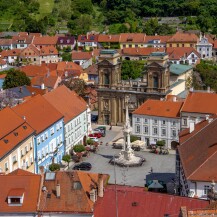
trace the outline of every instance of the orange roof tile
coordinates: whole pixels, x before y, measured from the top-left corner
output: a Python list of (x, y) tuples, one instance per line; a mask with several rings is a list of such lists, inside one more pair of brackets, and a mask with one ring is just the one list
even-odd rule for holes
[(86, 102), (73, 91), (71, 91), (65, 86), (63, 85), (44, 95), (44, 98), (58, 110), (58, 111), (64, 115), (64, 122), (66, 123), (68, 122), (83, 112), (87, 109), (87, 105)]
[(144, 48), (123, 48), (122, 51), (122, 55), (127, 55), (142, 56), (147, 56), (151, 54), (149, 53), (156, 52), (163, 52), (166, 50), (163, 48), (158, 48), (150, 47), (146, 47)]
[(29, 100), (13, 108), (14, 111), (21, 116), (25, 116), (26, 120), (27, 123), (34, 129), (35, 129), (37, 134), (38, 134), (62, 118), (63, 118), (63, 115), (59, 112), (49, 103), (40, 95), (37, 95)]
[(40, 37), (34, 37), (33, 44), (37, 46), (38, 45), (42, 45), (40, 46), (47, 45), (55, 45), (57, 44), (58, 36), (42, 36)]
[(74, 51), (73, 53), (72, 51), (72, 60), (88, 60), (92, 58), (92, 52), (78, 52)]
[(42, 46), (44, 47), (40, 48), (40, 54), (41, 56), (50, 55), (58, 55), (58, 51), (55, 47), (51, 46)]
[(11, 50), (3, 50), (0, 54), (2, 58), (7, 58), (9, 56), (17, 56), (21, 53), (21, 49), (13, 49)]
[(4, 39), (0, 39), (0, 45), (3, 46), (7, 46), (12, 44), (12, 39), (6, 39), (2, 38)]
[(20, 66), (20, 70), (24, 72), (28, 77), (34, 77), (39, 75), (43, 75), (47, 74), (49, 70), (46, 66), (42, 65), (43, 66), (33, 65), (29, 65), (21, 67)]
[(216, 49), (217, 49), (217, 38), (214, 42), (214, 44), (213, 48)]
[(0, 58), (0, 65), (5, 65), (6, 64), (6, 60), (5, 62), (4, 60)]
[(46, 86), (44, 87), (52, 88), (52, 90), (60, 78), (57, 76), (53, 76), (49, 75), (51, 76), (46, 77), (48, 76), (35, 76), (35, 77), (31, 79), (31, 85), (34, 86), (41, 86), (43, 84)]
[[(0, 186), (5, 186), (1, 189), (0, 202), (1, 206), (0, 207), (0, 212), (3, 213), (36, 213), (37, 211), (37, 207), (39, 196), (40, 186), (41, 180), (41, 176), (32, 173), (31, 175), (24, 175), (26, 174), (21, 175), (11, 174), (5, 175), (1, 175), (0, 178)], [(10, 196), (10, 192), (18, 194), (16, 193), (20, 194), (22, 190), (24, 194), (24, 197), (22, 206), (9, 206), (8, 204), (7, 197)]]
[[(34, 46), (36, 45), (31, 44), (29, 45), (25, 48), (21, 50), (20, 55), (21, 57), (25, 56), (23, 57), (28, 56), (28, 57), (31, 56), (39, 56), (40, 54), (40, 50), (39, 49)], [(29, 52), (32, 51), (34, 52)]]
[(10, 190), (8, 194), (8, 196), (21, 196), (25, 193), (25, 189), (23, 188), (14, 188)]
[(145, 41), (146, 34), (142, 33), (122, 33), (120, 34), (120, 38), (119, 42), (122, 43), (144, 43)]
[(24, 41), (25, 44), (31, 44), (33, 40), (34, 37), (33, 36), (25, 35), (18, 36), (20, 35), (16, 36), (13, 36), (12, 39), (12, 43), (15, 44), (20, 43), (24, 43), (19, 41)]
[(178, 42), (183, 43), (181, 42), (186, 42), (197, 43), (198, 39), (199, 39), (197, 35), (193, 33), (189, 33), (179, 32), (179, 31), (175, 33), (168, 41), (169, 42), (174, 42), (172, 43)]
[(182, 102), (176, 102), (166, 101), (154, 100), (148, 99), (148, 100), (144, 102), (141, 106), (134, 111), (133, 114), (143, 115), (154, 116), (164, 117), (171, 118), (179, 118), (180, 116), (180, 110), (183, 104)]
[(116, 35), (110, 35), (100, 34), (98, 38), (98, 42), (114, 42), (118, 43), (120, 38), (120, 34)]
[(189, 93), (182, 108), (181, 112), (190, 112), (195, 113), (212, 114), (217, 114), (217, 94), (213, 93), (203, 92), (189, 92)]

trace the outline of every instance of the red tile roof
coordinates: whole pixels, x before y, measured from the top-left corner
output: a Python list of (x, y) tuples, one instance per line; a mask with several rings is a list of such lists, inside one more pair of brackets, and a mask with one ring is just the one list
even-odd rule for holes
[(98, 38), (98, 42), (109, 42), (118, 43), (120, 38), (120, 34), (118, 35), (110, 35), (100, 34)]
[(28, 65), (26, 66), (20, 67), (20, 70), (24, 72), (28, 77), (34, 77), (40, 75), (44, 75), (48, 73), (49, 69), (44, 65), (40, 66), (36, 65)]
[(92, 52), (78, 52), (74, 51), (73, 53), (72, 51), (72, 60), (88, 60), (92, 58)]
[(216, 49), (217, 49), (217, 38), (214, 42), (214, 44), (213, 48)]
[(83, 98), (78, 96), (74, 91), (70, 91), (66, 86), (63, 85), (44, 95), (44, 98), (51, 104), (63, 115), (64, 115), (64, 123), (67, 123), (77, 116), (83, 112), (87, 109), (87, 105)]
[[(31, 173), (31, 175), (27, 172), (23, 172), (23, 174), (17, 175), (16, 173), (12, 173), (7, 175), (1, 175), (0, 178), (0, 185), (5, 187), (1, 187), (0, 204), (1, 204), (0, 208), (0, 212), (3, 213), (18, 213), (18, 215), (26, 215), (23, 213), (36, 213), (37, 211), (37, 206), (39, 197), (40, 185), (41, 181), (41, 177), (42, 176)], [(22, 192), (24, 193), (24, 197), (22, 206), (9, 206), (7, 201), (7, 197), (10, 196), (14, 196), (16, 195), (10, 195), (16, 193), (19, 197)]]
[(3, 46), (7, 46), (12, 44), (12, 39), (0, 39), (0, 45)]
[(37, 46), (50, 45), (56, 46), (55, 45), (57, 44), (58, 36), (42, 36), (40, 37), (34, 37), (33, 44)]
[(144, 43), (145, 41), (145, 37), (147, 36), (143, 33), (121, 33), (120, 36), (120, 41), (118, 42), (123, 43)]
[(179, 31), (175, 33), (168, 41), (168, 43), (172, 42), (173, 43), (180, 42), (178, 43), (188, 42), (193, 43), (197, 43), (198, 39), (199, 39), (197, 35), (193, 33), (189, 33), (179, 32)]
[(167, 47), (166, 52), (167, 53), (169, 54), (169, 59), (172, 60), (178, 60), (183, 57), (189, 56), (192, 52), (196, 55), (197, 55), (198, 58), (200, 58), (200, 53), (199, 53), (192, 47)]
[(122, 51), (122, 55), (126, 55), (139, 56), (148, 56), (151, 54), (149, 53), (156, 52), (163, 52), (166, 50), (163, 48), (158, 48), (150, 47), (146, 47), (144, 48), (123, 48)]
[[(25, 35), (18, 36), (20, 35), (16, 36), (13, 36), (12, 39), (12, 43), (15, 44), (24, 44), (22, 43), (27, 44), (31, 44), (33, 40), (34, 37), (33, 36)], [(23, 41), (25, 42), (20, 42)]]
[(95, 205), (94, 212), (94, 217), (101, 217), (101, 216), (105, 217), (116, 216), (116, 206), (117, 204), (118, 216), (121, 217), (156, 217), (165, 216), (165, 214), (170, 214), (170, 216), (174, 216), (178, 217), (180, 212), (180, 208), (185, 205), (189, 209), (196, 209), (205, 208), (209, 203), (208, 201), (190, 198), (158, 193), (144, 191), (144, 188), (140, 187), (117, 186), (117, 198), (118, 202), (116, 203), (115, 189), (115, 185), (110, 185), (105, 188), (104, 197), (98, 199)]
[(6, 61), (0, 58), (0, 65), (4, 65), (7, 64)]
[[(90, 173), (78, 171), (58, 171), (55, 175), (55, 180), (51, 181), (44, 181), (44, 186), (46, 186), (48, 193), (50, 193), (52, 197), (44, 199), (44, 194), (41, 195), (40, 206), (40, 211), (42, 208), (44, 213), (51, 212), (53, 213), (56, 212), (72, 213), (89, 214), (93, 213), (94, 203), (90, 199), (88, 195), (92, 187), (97, 187), (97, 185), (99, 174)], [(57, 180), (60, 185), (60, 199), (56, 197), (55, 191), (55, 187), (57, 183)], [(108, 175), (103, 175), (104, 184), (105, 186), (108, 178)], [(74, 186), (75, 183), (78, 188), (76, 189)]]
[(27, 123), (34, 129), (35, 129), (37, 134), (38, 134), (59, 120), (64, 116), (59, 112), (49, 103), (40, 95), (37, 95), (29, 100), (13, 108), (14, 111), (21, 116), (25, 116), (26, 120)]
[(180, 110), (183, 104), (182, 102), (163, 101), (158, 100), (154, 100), (148, 99), (148, 100), (144, 102), (141, 106), (134, 111), (133, 114), (143, 115), (154, 116), (164, 117), (171, 118), (179, 118), (180, 116)]
[(182, 108), (182, 111), (180, 112), (190, 112), (194, 113), (211, 114), (217, 114), (217, 94), (213, 93), (203, 92), (189, 92), (189, 93)]
[(52, 55), (58, 55), (58, 51), (55, 47), (51, 46), (42, 46), (44, 47), (40, 48), (40, 54), (41, 56)]
[(200, 123), (195, 126), (195, 130), (189, 135), (184, 135), (184, 133), (189, 132), (186, 130), (180, 134), (181, 138), (180, 139), (181, 142), (178, 148), (179, 154), (186, 178), (189, 180), (206, 181), (210, 182), (212, 177), (216, 177), (217, 175), (216, 167), (217, 161), (217, 118), (215, 117), (210, 123), (208, 121), (204, 121)]
[(21, 50), (22, 49), (14, 49), (10, 50), (3, 50), (0, 54), (2, 58), (7, 58), (9, 56), (18, 56), (20, 54)]
[(29, 46), (21, 50), (20, 56), (22, 57), (29, 56), (27, 57), (32, 56), (39, 56), (40, 54), (40, 50), (39, 49), (34, 46), (36, 45), (31, 44), (29, 45), (27, 45)]
[(87, 74), (92, 75), (98, 75), (98, 68), (97, 64), (94, 64), (90, 66), (84, 70)]
[(46, 77), (48, 76), (35, 76), (35, 77), (31, 79), (31, 85), (34, 86), (41, 86), (43, 83), (45, 86), (45, 87), (53, 89), (58, 84), (56, 83), (60, 83), (61, 79), (59, 78), (61, 77), (55, 76), (49, 75), (51, 76)]

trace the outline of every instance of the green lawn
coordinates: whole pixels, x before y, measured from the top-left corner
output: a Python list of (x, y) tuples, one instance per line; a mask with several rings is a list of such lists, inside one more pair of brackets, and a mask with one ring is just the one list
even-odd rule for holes
[(40, 2), (40, 6), (39, 10), (40, 14), (38, 14), (34, 17), (38, 20), (51, 13), (54, 6), (54, 0), (38, 0), (39, 4)]

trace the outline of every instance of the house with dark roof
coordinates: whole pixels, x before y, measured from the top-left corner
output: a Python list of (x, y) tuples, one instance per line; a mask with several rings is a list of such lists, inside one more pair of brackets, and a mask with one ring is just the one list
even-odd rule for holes
[(81, 50), (86, 49), (84, 50), (96, 49), (98, 46), (98, 34), (91, 34), (87, 33), (86, 35), (79, 35), (78, 38), (77, 42), (78, 46), (78, 49)]
[(216, 167), (217, 159), (217, 119), (215, 114), (213, 117), (208, 117), (200, 122), (196, 123), (192, 122), (190, 123), (189, 127), (180, 132), (179, 137), (179, 144), (177, 154), (176, 172), (178, 183), (177, 182), (180, 195), (184, 196), (195, 197), (203, 199), (209, 199), (212, 195), (209, 193), (215, 193), (215, 199), (216, 197), (217, 185), (216, 187), (215, 182), (217, 175)]
[(0, 118), (1, 122), (0, 127), (0, 171), (7, 174), (17, 169), (17, 168), (21, 168), (27, 170), (31, 172), (35, 172), (34, 163), (34, 153), (33, 151), (35, 130), (26, 122), (25, 118), (21, 117), (17, 114), (11, 108), (7, 107), (0, 111)]
[(75, 38), (74, 36), (58, 36), (57, 45), (60, 49), (66, 48), (69, 47), (72, 51), (74, 48), (76, 43)]
[(90, 118), (91, 120), (91, 115), (89, 112), (88, 106), (86, 102), (84, 101), (82, 97), (78, 96), (74, 91), (69, 90), (66, 86), (62, 85), (56, 89), (44, 95), (44, 98), (60, 112), (64, 117), (65, 131), (64, 130), (65, 138), (65, 149), (66, 153), (70, 153), (70, 151), (73, 147), (74, 145), (79, 144), (84, 144), (89, 133), (90, 133), (91, 125)]
[(34, 145), (35, 172), (38, 173), (40, 166), (44, 166), (45, 170), (49, 170), (49, 165), (53, 162), (60, 163), (65, 152), (64, 145), (63, 116), (58, 110), (45, 100), (43, 96), (39, 95), (33, 97), (25, 102), (12, 108), (15, 112), (21, 117), (25, 117), (26, 122), (35, 130)]
[(176, 101), (176, 97), (174, 97), (173, 101), (153, 100), (149, 99), (145, 102), (133, 112), (132, 119), (133, 134), (142, 138), (140, 139), (145, 142), (147, 146), (151, 145), (155, 145), (159, 141), (164, 141), (167, 148), (171, 149), (178, 141), (178, 134), (180, 130), (180, 110), (183, 104), (183, 102)]

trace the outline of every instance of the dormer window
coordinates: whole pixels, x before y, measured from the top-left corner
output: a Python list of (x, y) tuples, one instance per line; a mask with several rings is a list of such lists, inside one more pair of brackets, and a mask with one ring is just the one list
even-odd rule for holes
[(8, 205), (11, 206), (22, 206), (24, 198), (24, 189), (18, 188), (14, 188), (16, 189), (11, 189), (8, 195), (7, 201), (8, 199)]
[(67, 43), (70, 43), (70, 40), (68, 38)]
[(60, 43), (63, 43), (63, 40), (61, 38)]

